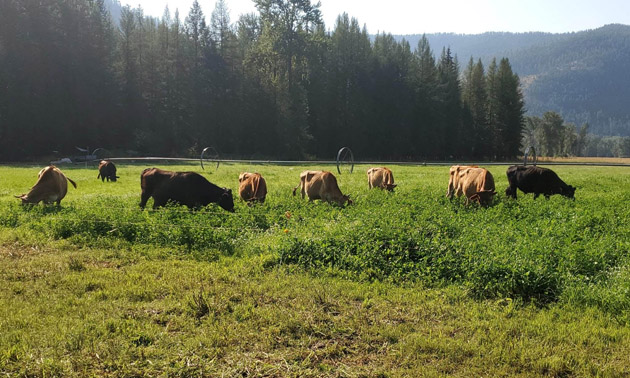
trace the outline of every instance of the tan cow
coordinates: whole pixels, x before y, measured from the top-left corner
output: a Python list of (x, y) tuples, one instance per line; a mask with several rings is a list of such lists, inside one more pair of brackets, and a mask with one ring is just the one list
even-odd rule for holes
[[(352, 201), (348, 195), (343, 195), (340, 190), (335, 176), (331, 172), (325, 171), (303, 171), (300, 176), (300, 184), (302, 196), (303, 198), (305, 193), (311, 202), (316, 199), (324, 200), (323, 201), (336, 203), (342, 206), (346, 203), (352, 204)], [(292, 191), (295, 196), (295, 193), (297, 187)]]
[(452, 198), (455, 191), (455, 189), (458, 185), (459, 181), (459, 173), (464, 170), (470, 168), (476, 168), (479, 166), (473, 165), (454, 165), (450, 167), (450, 175), (449, 180), (446, 197), (450, 199)]
[(259, 173), (254, 173), (244, 172), (239, 175), (239, 195), (241, 199), (249, 203), (257, 201), (264, 204), (267, 192), (266, 181)]
[[(478, 202), (481, 206), (488, 206), (492, 201), (495, 194), (496, 196), (494, 180), (492, 175), (486, 168), (470, 167), (460, 167), (455, 169), (454, 187), (453, 190), (456, 196), (466, 195), (466, 204), (468, 204), (472, 201)], [(450, 197), (452, 199), (452, 193)]]
[(305, 196), (306, 191), (305, 193), (306, 182), (312, 179), (313, 176), (319, 173), (324, 172), (322, 171), (307, 170), (300, 173), (300, 183), (293, 190), (293, 196), (297, 195), (296, 194), (296, 190), (301, 187), (301, 196), (303, 200)]
[(393, 174), (391, 170), (385, 167), (380, 167), (376, 168), (372, 168), (368, 169), (367, 173), (368, 179), (368, 184), (370, 189), (374, 188), (378, 188), (385, 189), (391, 192), (397, 186), (394, 182)]
[(67, 184), (66, 180), (70, 182), (75, 188), (77, 187), (76, 183), (72, 180), (68, 178), (56, 167), (51, 165), (42, 169), (38, 174), (38, 179), (36, 183), (27, 194), (23, 194), (15, 197), (21, 199), (22, 204), (36, 204), (42, 201), (47, 204), (55, 202), (59, 205), (61, 201), (65, 196), (67, 192)]

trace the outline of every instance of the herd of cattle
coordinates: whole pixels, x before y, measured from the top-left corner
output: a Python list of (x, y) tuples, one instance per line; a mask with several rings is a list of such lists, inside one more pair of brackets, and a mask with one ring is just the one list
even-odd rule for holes
[[(146, 168), (141, 175), (141, 197), (140, 206), (143, 210), (148, 200), (153, 197), (153, 208), (166, 205), (169, 201), (181, 204), (192, 208), (215, 203), (227, 211), (234, 212), (234, 203), (231, 189), (221, 188), (195, 172), (177, 172), (167, 171), (156, 168)], [(534, 199), (541, 194), (548, 198), (552, 195), (559, 194), (574, 200), (575, 188), (563, 182), (552, 170), (535, 166), (510, 166), (507, 171), (509, 185), (505, 192), (507, 196), (517, 199), (517, 188), (526, 193), (534, 193)], [(476, 202), (483, 206), (488, 206), (496, 195), (494, 179), (492, 175), (487, 169), (476, 166), (453, 165), (450, 169), (450, 176), (446, 195), (448, 198), (466, 196), (466, 203)], [(302, 199), (306, 196), (311, 200), (317, 199), (341, 205), (352, 204), (351, 196), (342, 194), (335, 177), (331, 172), (309, 170), (301, 172), (299, 184), (293, 189), (293, 196), (300, 187)], [(76, 188), (76, 183), (66, 176), (56, 167), (51, 165), (42, 169), (38, 174), (37, 182), (28, 193), (16, 197), (24, 204), (34, 204), (42, 202), (49, 204), (55, 202), (58, 206), (67, 193), (67, 180)], [(239, 175), (239, 197), (249, 203), (265, 201), (267, 191), (266, 180), (258, 173), (250, 173), (246, 172)], [(367, 172), (369, 189), (378, 188), (392, 191), (396, 187), (392, 171), (386, 167), (370, 168)], [(98, 179), (116, 182), (116, 166), (110, 161), (102, 160), (99, 165)]]

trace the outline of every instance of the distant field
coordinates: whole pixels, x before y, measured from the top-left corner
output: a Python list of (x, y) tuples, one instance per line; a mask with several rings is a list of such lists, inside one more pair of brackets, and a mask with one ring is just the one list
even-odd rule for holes
[[(499, 193), (493, 206), (485, 209), (444, 198), (448, 177), (448, 167), (391, 166), (398, 186), (395, 193), (367, 190), (366, 166), (357, 166), (354, 173), (337, 175), (342, 192), (350, 194), (355, 205), (343, 208), (290, 196), (303, 169), (335, 169), (331, 166), (295, 166), (222, 164), (218, 170), (201, 171), (198, 165), (119, 164), (119, 182), (102, 184), (95, 168), (60, 167), (76, 183), (60, 206), (22, 207), (14, 197), (30, 189), (41, 166), (0, 166), (0, 344), (0, 374), (47, 376), (75, 375), (278, 376), (471, 376), (487, 375), (616, 376), (630, 374), (630, 226), (630, 167), (552, 167), (562, 179), (578, 188), (575, 202), (555, 195), (549, 201), (520, 193), (517, 202), (504, 197), (507, 166), (490, 166)], [(213, 205), (195, 212), (176, 206), (156, 211), (138, 209), (140, 172), (147, 166), (198, 171), (218, 185), (232, 188), (236, 197), (238, 173), (257, 170), (266, 178), (269, 192), (265, 205), (249, 207), (237, 200), (233, 215)]]
[(564, 158), (558, 157), (541, 157), (537, 159), (540, 162), (548, 162), (571, 163), (589, 163), (612, 164), (630, 164), (630, 158), (624, 158), (602, 157), (568, 157)]

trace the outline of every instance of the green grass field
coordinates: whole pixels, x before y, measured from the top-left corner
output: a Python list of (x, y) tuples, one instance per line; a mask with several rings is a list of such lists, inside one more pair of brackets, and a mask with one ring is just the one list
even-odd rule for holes
[[(214, 205), (193, 212), (178, 205), (155, 211), (138, 209), (140, 172), (147, 166), (202, 172), (198, 165), (155, 165), (118, 164), (119, 182), (101, 183), (96, 168), (60, 167), (79, 187), (70, 189), (61, 206), (21, 206), (13, 196), (25, 193), (34, 183), (40, 166), (0, 166), (0, 374), (34, 376), (323, 376), (327, 377), (470, 376), (630, 376), (630, 205), (630, 169), (623, 167), (553, 167), (565, 182), (577, 187), (575, 202), (556, 195), (549, 200), (519, 193), (517, 202), (504, 197), (507, 166), (491, 166), (498, 192), (494, 204), (486, 209), (445, 198), (449, 167), (391, 166), (398, 185), (395, 194), (367, 189), (366, 166), (357, 166), (354, 173), (337, 175), (342, 192), (350, 194), (355, 204), (344, 208), (290, 196), (302, 169), (335, 169), (331, 166), (223, 165), (218, 169), (202, 173), (213, 183), (234, 189), (236, 212), (231, 214)], [(265, 177), (269, 191), (266, 204), (249, 207), (237, 199), (237, 178), (240, 171), (257, 171)]]

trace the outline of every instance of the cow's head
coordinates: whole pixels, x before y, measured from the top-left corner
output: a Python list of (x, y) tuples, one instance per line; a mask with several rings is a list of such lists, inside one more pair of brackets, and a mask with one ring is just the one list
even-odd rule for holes
[(386, 184), (386, 190), (389, 190), (387, 191), (393, 192), (394, 188), (398, 185), (396, 184)]
[(16, 198), (21, 200), (21, 203), (22, 205), (31, 203), (28, 198), (27, 194), (23, 194), (19, 196), (13, 196)]
[(575, 198), (574, 196), (576, 188), (570, 185), (565, 186), (567, 187), (562, 188), (562, 192), (561, 194), (566, 197), (574, 200)]
[(471, 196), (469, 200), (471, 201), (478, 202), (481, 206), (485, 207), (489, 206), (492, 202), (494, 195), (496, 195), (496, 192), (492, 190), (487, 190), (489, 191), (481, 191), (476, 193)]
[(119, 177), (120, 176), (118, 176), (114, 174), (115, 175), (110, 176), (110, 179), (112, 182), (116, 182)]
[(352, 205), (353, 203), (354, 202), (350, 199), (350, 195), (343, 195), (341, 203), (342, 206), (347, 203), (347, 205)]
[(223, 188), (224, 192), (221, 196), (218, 202), (218, 205), (222, 207), (224, 209), (231, 212), (234, 212), (234, 205), (232, 193), (231, 189)]

